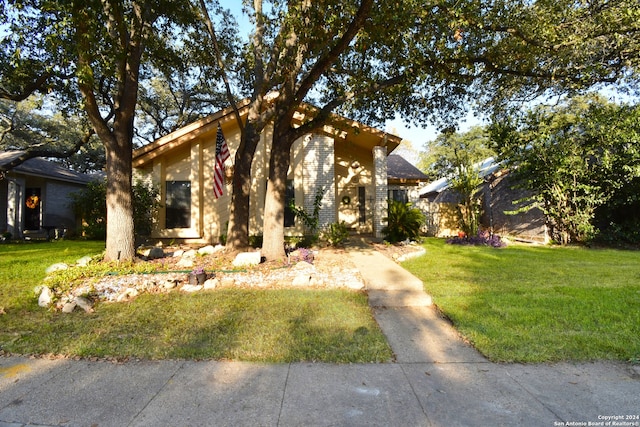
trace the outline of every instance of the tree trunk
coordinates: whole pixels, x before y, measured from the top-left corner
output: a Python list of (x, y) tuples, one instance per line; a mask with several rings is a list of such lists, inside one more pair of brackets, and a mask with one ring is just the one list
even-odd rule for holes
[(235, 166), (232, 184), (231, 207), (228, 229), (226, 248), (233, 252), (238, 252), (244, 250), (249, 247), (249, 224), (251, 181), (251, 171), (253, 158), (260, 138), (260, 130), (250, 121), (250, 117), (246, 124), (240, 145), (236, 153), (235, 160)]
[(117, 140), (114, 146), (105, 143), (106, 157), (106, 170), (107, 178), (106, 199), (107, 209), (106, 246), (105, 261), (132, 261), (135, 256), (135, 243), (132, 195), (132, 148), (131, 139), (125, 137)]
[(284, 246), (284, 220), (285, 196), (287, 175), (290, 163), (290, 155), (291, 143), (288, 143), (286, 139), (280, 138), (276, 139), (275, 134), (270, 158), (269, 173), (264, 213), (264, 229), (262, 255), (268, 260), (280, 260), (286, 257)]
[[(112, 109), (112, 126), (109, 122), (111, 118), (103, 117), (104, 111), (98, 100), (105, 94), (96, 87), (92, 67), (95, 61), (88, 15), (80, 2), (76, 2), (74, 6), (73, 17), (76, 24), (78, 61), (78, 85), (83, 97), (85, 112), (95, 131), (105, 146), (107, 183), (106, 194), (106, 202), (107, 212), (105, 261), (132, 261), (135, 257), (135, 241), (133, 211), (132, 180), (132, 160), (134, 124), (139, 81), (139, 73), (144, 46), (145, 33), (155, 17), (150, 20), (144, 14), (148, 9), (133, 1), (131, 7), (131, 18), (135, 25), (131, 25), (129, 33), (125, 27), (111, 28), (118, 53), (115, 58), (115, 80), (116, 92), (108, 103)], [(126, 21), (123, 10), (119, 9), (112, 19)]]

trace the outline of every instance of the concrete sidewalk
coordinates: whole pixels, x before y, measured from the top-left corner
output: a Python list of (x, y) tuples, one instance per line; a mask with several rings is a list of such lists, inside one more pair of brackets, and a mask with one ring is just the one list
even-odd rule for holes
[(234, 362), (149, 361), (120, 363), (34, 359), (15, 357), (0, 358), (0, 427), (39, 426), (515, 426), (596, 425), (610, 421), (626, 423), (609, 425), (640, 425), (640, 420), (632, 418), (640, 414), (640, 367), (619, 363), (528, 365), (490, 363), (462, 341), (451, 326), (437, 314), (420, 281), (363, 242), (358, 240), (348, 252), (366, 280), (374, 313), (396, 356), (396, 363), (343, 365), (306, 363), (262, 364)]

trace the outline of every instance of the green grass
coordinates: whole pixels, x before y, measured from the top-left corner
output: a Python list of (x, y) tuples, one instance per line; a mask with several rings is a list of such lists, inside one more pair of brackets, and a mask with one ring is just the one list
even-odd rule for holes
[(403, 266), (423, 280), (426, 292), (432, 295), (435, 304), (453, 323), (463, 336), (492, 361), (503, 362), (539, 362), (562, 361), (617, 360), (638, 362), (640, 358), (640, 252), (613, 250), (512, 245), (506, 248), (470, 247), (445, 244), (443, 240), (429, 239), (424, 245), (428, 252), (425, 256), (404, 262)]
[(165, 358), (235, 360), (272, 362), (315, 361), (345, 363), (390, 361), (392, 352), (371, 314), (365, 294), (343, 290), (251, 290), (229, 289), (193, 294), (174, 293), (159, 295), (143, 295), (128, 303), (101, 303), (92, 314), (76, 311), (70, 315), (39, 308), (33, 289), (44, 279), (46, 267), (56, 262), (72, 262), (85, 255), (92, 255), (102, 251), (104, 244), (93, 242), (61, 242), (0, 245), (0, 305), (7, 313), (0, 316), (0, 346), (3, 351), (20, 354), (62, 354), (71, 356), (161, 359)]

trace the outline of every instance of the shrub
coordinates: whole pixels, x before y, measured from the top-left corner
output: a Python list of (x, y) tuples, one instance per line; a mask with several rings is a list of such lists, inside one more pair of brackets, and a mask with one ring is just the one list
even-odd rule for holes
[(159, 189), (151, 184), (140, 180), (136, 180), (133, 185), (132, 189), (133, 193), (134, 223), (135, 234), (139, 236), (149, 236), (152, 230), (154, 218), (160, 205), (159, 199), (160, 193)]
[(322, 239), (327, 242), (331, 246), (339, 246), (343, 244), (347, 239), (349, 235), (348, 228), (345, 222), (343, 221), (329, 224), (325, 229), (322, 234)]
[(311, 249), (305, 248), (300, 248), (288, 253), (289, 261), (295, 263), (302, 261), (312, 264), (315, 258), (314, 253)]
[(388, 209), (388, 217), (383, 219), (387, 221), (387, 225), (382, 231), (385, 236), (385, 240), (393, 243), (409, 239), (414, 240), (419, 237), (420, 229), (425, 223), (425, 219), (423, 214), (419, 209), (411, 207), (411, 203), (404, 203), (397, 201), (390, 201)]
[(321, 207), (324, 194), (324, 188), (320, 187), (316, 191), (313, 206), (313, 212), (309, 213), (302, 207), (295, 206), (293, 200), (289, 206), (289, 207), (296, 217), (302, 221), (305, 227), (311, 234), (304, 236), (310, 239), (310, 245), (315, 244), (318, 238), (319, 214)]
[[(85, 224), (82, 230), (87, 238), (101, 240), (106, 238), (106, 180), (90, 182), (84, 190), (71, 194), (72, 200), (71, 204), (76, 214), (80, 215)], [(133, 194), (134, 226), (136, 235), (146, 236), (150, 234), (155, 214), (160, 205), (158, 200), (159, 190), (151, 185), (142, 181), (136, 181), (132, 187)]]
[[(261, 248), (263, 244), (263, 235), (251, 235), (253, 236), (249, 236), (249, 245), (253, 248)], [(226, 237), (225, 239), (225, 244), (226, 242)]]
[(506, 243), (502, 240), (500, 236), (496, 234), (492, 234), (486, 231), (480, 231), (474, 236), (469, 236), (465, 235), (457, 236), (449, 239), (448, 238), (446, 242), (450, 244), (482, 246), (501, 247), (506, 246)]

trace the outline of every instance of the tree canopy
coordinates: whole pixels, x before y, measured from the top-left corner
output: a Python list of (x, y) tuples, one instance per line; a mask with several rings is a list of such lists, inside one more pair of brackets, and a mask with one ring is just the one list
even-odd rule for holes
[(475, 126), (464, 132), (456, 132), (451, 128), (442, 132), (437, 138), (426, 143), (418, 161), (418, 167), (433, 180), (444, 177), (453, 176), (461, 166), (471, 166), (496, 154), (492, 147), (488, 130), (481, 126)]
[(551, 236), (560, 243), (583, 242), (593, 239), (599, 231), (594, 221), (598, 208), (612, 203), (619, 208), (631, 203), (637, 203), (637, 199), (630, 197), (629, 188), (637, 188), (640, 177), (640, 106), (613, 104), (597, 94), (584, 97), (578, 97), (556, 106), (540, 106), (519, 116), (492, 125), (492, 137), (499, 155), (512, 170), (520, 186), (532, 191), (531, 206), (539, 207), (547, 217)]

